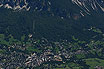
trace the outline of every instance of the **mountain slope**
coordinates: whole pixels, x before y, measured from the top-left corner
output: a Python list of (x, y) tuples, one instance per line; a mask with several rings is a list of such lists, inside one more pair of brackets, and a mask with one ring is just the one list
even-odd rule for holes
[(32, 1), (28, 0), (1, 0), (0, 3), (0, 7), (9, 8), (15, 10), (20, 10), (24, 9), (28, 11), (31, 10), (42, 12), (40, 11), (46, 11), (54, 14), (51, 15), (57, 15), (55, 14), (65, 16), (65, 13), (67, 16), (69, 11), (70, 12), (69, 15), (71, 12), (72, 11), (77, 12), (81, 15), (83, 16), (87, 14), (88, 14), (89, 16), (92, 11), (100, 12), (98, 11), (103, 12), (104, 12), (104, 4), (103, 0), (64, 0), (66, 1), (62, 0), (55, 0), (57, 1), (49, 0), (30, 0)]

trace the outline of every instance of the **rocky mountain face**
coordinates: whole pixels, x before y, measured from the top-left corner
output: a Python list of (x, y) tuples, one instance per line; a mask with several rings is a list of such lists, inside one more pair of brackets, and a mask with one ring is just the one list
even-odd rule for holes
[(0, 7), (2, 7), (10, 9), (17, 10), (17, 9), (20, 10), (25, 8), (26, 10), (27, 8), (28, 2), (27, 4), (26, 0), (1, 0), (0, 3)]
[(10, 9), (17, 10), (21, 10), (23, 9), (28, 11), (32, 10), (37, 11), (41, 11), (39, 12), (43, 11), (47, 11), (48, 12), (52, 14), (50, 15), (60, 15), (62, 17), (70, 17), (69, 14), (74, 13), (72, 12), (78, 13), (82, 16), (85, 16), (86, 14), (90, 15), (92, 11), (94, 11), (99, 12), (97, 11), (103, 12), (104, 10), (104, 1), (102, 0), (64, 0), (66, 1), (62, 0), (54, 0), (56, 1), (50, 0), (0, 0), (0, 7), (8, 8)]
[[(103, 11), (104, 13), (104, 1), (102, 0), (72, 0), (72, 2), (78, 6), (85, 12), (88, 14), (90, 14), (91, 11)], [(83, 16), (82, 12), (83, 11), (80, 12)]]

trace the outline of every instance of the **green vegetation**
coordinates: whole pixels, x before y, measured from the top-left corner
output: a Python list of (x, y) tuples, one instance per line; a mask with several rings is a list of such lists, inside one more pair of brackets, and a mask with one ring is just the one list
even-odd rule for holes
[[(6, 56), (11, 55), (10, 53), (16, 54), (21, 53), (29, 53), (28, 55), (29, 55), (35, 52), (35, 53), (42, 54), (40, 53), (44, 54), (44, 51), (51, 51), (56, 55), (62, 54), (61, 57), (64, 54), (63, 60), (67, 63), (63, 63), (57, 64), (59, 63), (55, 62), (52, 64), (48, 64), (50, 63), (44, 64), (43, 62), (43, 66), (41, 66), (40, 69), (43, 69), (45, 67), (48, 69), (48, 65), (50, 69), (83, 69), (89, 65), (90, 67), (90, 69), (92, 69), (96, 66), (102, 66), (104, 67), (104, 44), (104, 37), (102, 37), (102, 35), (104, 36), (104, 34), (102, 30), (104, 29), (103, 21), (99, 22), (99, 20), (97, 20), (100, 17), (96, 15), (91, 17), (87, 16), (85, 18), (79, 19), (77, 20), (79, 21), (74, 21), (72, 17), (72, 19), (62, 19), (58, 16), (52, 16), (49, 14), (37, 12), (27, 11), (29, 12), (23, 11), (19, 12), (3, 9), (0, 8), (0, 31), (0, 54), (4, 54), (5, 57), (5, 52), (7, 52)], [(60, 6), (67, 9), (66, 6), (68, 5), (64, 4), (63, 3), (63, 2), (68, 3), (65, 1), (60, 1), (60, 4), (56, 4), (59, 8)], [(85, 30), (83, 29), (87, 29), (92, 26), (94, 27), (90, 30), (92, 31)], [(100, 16), (101, 18), (100, 20), (104, 20), (104, 16)], [(59, 0), (55, 0), (54, 4), (55, 3), (59, 2)], [(32, 33), (32, 37), (27, 36)], [(42, 42), (43, 39), (42, 38), (48, 39)], [(58, 42), (60, 44), (54, 44), (54, 42)], [(69, 58), (64, 58), (68, 56), (67, 55), (71, 57)], [(34, 20), (35, 22), (34, 26), (33, 27)], [(81, 60), (83, 60), (87, 63), (85, 63)], [(75, 15), (77, 12), (77, 11), (73, 11), (76, 12)], [(6, 61), (7, 62), (10, 60)], [(72, 15), (74, 15), (73, 13)], [(14, 60), (16, 60), (15, 58)], [(45, 15), (42, 15), (43, 14)], [(95, 38), (92, 38), (93, 37)]]
[(83, 66), (81, 66), (78, 64), (71, 62), (69, 63), (57, 64), (49, 64), (49, 67), (47, 65), (48, 64), (42, 64), (46, 67), (43, 68), (47, 68), (48, 67), (48, 68), (53, 69), (83, 69)]
[(76, 56), (77, 59), (82, 59), (86, 58), (85, 54), (79, 54), (77, 55)]
[(75, 41), (78, 41), (78, 39), (73, 36), (72, 35), (72, 39)]
[(38, 53), (43, 52), (34, 46), (29, 46), (28, 48), (27, 46), (27, 51), (30, 52), (36, 52)]
[(9, 45), (9, 44), (5, 39), (5, 38), (4, 34), (0, 34), (0, 44), (2, 44)]
[(0, 49), (0, 54), (4, 54), (5, 52), (5, 50)]
[(88, 58), (90, 59), (85, 59), (86, 64), (90, 66), (90, 69), (95, 69), (96, 66), (103, 66), (104, 68), (104, 60), (96, 58)]
[(102, 34), (102, 31), (100, 29), (94, 28), (93, 27), (92, 31), (98, 33)]
[(60, 49), (59, 49), (58, 45), (57, 47), (56, 45), (54, 50), (57, 54), (58, 53)]
[(0, 44), (6, 45), (9, 46), (15, 44), (21, 44), (21, 42), (13, 37), (11, 34), (7, 36), (3, 35), (5, 34), (0, 34)]
[(26, 37), (24, 34), (21, 38), (21, 41), (24, 41)]

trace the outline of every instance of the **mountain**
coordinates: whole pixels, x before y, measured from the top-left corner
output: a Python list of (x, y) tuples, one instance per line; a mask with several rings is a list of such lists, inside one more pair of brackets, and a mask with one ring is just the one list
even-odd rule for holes
[[(1, 22), (5, 22), (5, 24), (1, 23), (1, 28), (5, 28), (6, 29), (1, 29), (2, 32), (6, 30), (8, 30), (8, 32), (14, 35), (16, 36), (14, 37), (19, 37), (19, 35), (27, 34), (35, 32), (36, 37), (41, 36), (41, 37), (52, 38), (57, 38), (54, 40), (61, 38), (68, 39), (73, 35), (74, 35), (79, 38), (84, 39), (88, 38), (87, 39), (87, 40), (91, 38), (95, 33), (87, 30), (93, 27), (103, 30), (103, 28), (104, 28), (102, 24), (103, 22), (103, 16), (104, 18), (103, 11), (103, 0), (64, 0), (54, 0), (56, 1), (50, 0), (15, 0), (0, 0), (1, 8), (0, 7), (2, 13), (1, 14)], [(32, 23), (35, 23), (35, 30), (33, 30), (34, 24)], [(6, 9), (5, 9), (6, 11), (5, 12), (3, 8), (8, 8)], [(14, 33), (16, 29), (16, 31), (18, 32)], [(9, 12), (8, 9), (11, 9)], [(7, 17), (4, 16), (7, 15)], [(11, 15), (11, 19), (10, 17)], [(9, 31), (8, 29), (9, 27)], [(82, 36), (84, 37), (81, 37)]]
[(32, 1), (28, 0), (0, 0), (0, 7), (8, 8), (11, 9), (16, 10), (20, 10), (25, 9), (27, 11), (32, 10), (37, 11), (41, 11), (39, 12), (44, 11), (45, 11), (53, 13), (53, 15), (55, 14), (56, 16), (56, 14), (64, 17), (66, 15), (64, 14), (68, 15), (67, 13), (70, 12), (71, 13), (73, 9), (74, 12), (78, 12), (81, 16), (83, 16), (87, 14), (90, 15), (91, 12), (94, 11), (99, 12), (97, 11), (104, 12), (104, 1), (102, 0), (64, 0), (66, 1), (62, 0), (55, 0), (57, 1), (49, 0), (30, 0)]
[[(72, 0), (72, 2), (78, 6), (83, 10), (85, 11), (83, 12), (87, 12), (85, 13), (90, 14), (91, 11), (103, 11), (104, 13), (104, 1), (102, 0)], [(80, 13), (83, 15), (81, 11)]]
[(103, 0), (0, 0), (0, 69), (51, 69), (89, 69), (100, 68), (104, 69), (104, 19)]

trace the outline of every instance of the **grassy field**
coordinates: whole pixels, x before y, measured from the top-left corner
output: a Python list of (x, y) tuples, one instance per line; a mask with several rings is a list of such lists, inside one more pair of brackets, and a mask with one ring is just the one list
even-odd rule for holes
[(93, 67), (98, 66), (103, 66), (104, 68), (104, 60), (96, 58), (88, 58), (90, 59), (85, 59), (86, 64), (90, 66), (90, 69), (96, 69)]

